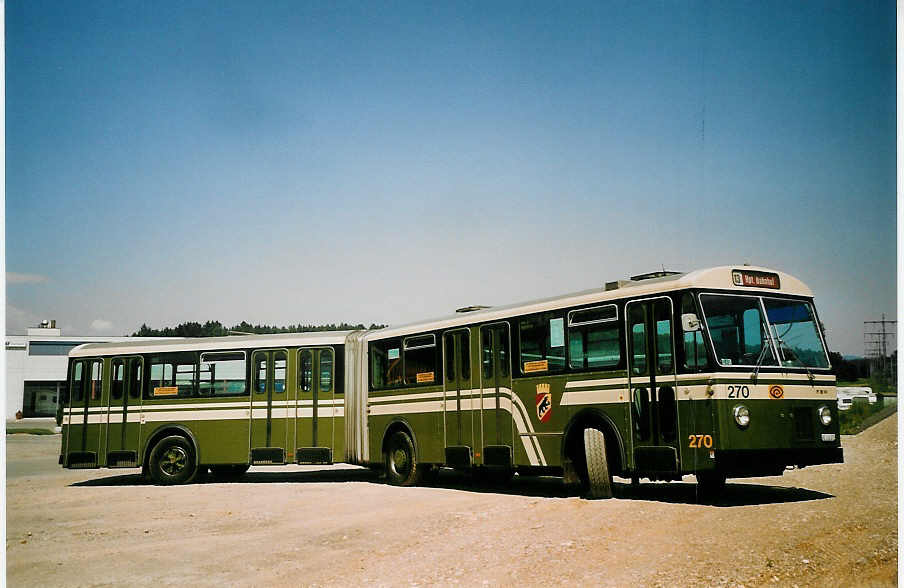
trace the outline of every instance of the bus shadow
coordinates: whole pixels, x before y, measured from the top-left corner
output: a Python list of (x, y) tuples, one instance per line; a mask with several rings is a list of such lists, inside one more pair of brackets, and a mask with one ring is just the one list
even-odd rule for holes
[[(333, 483), (356, 482), (378, 482), (378, 473), (362, 468), (347, 468), (349, 469), (320, 470), (296, 472), (274, 471), (254, 471), (248, 472), (237, 478), (231, 479), (220, 479), (209, 474), (199, 477), (192, 484), (251, 484), (274, 483)], [(154, 486), (153, 481), (143, 477), (138, 473), (132, 473), (80, 481), (69, 485), (73, 487), (149, 486)]]
[[(615, 481), (612, 486), (615, 500), (629, 500), (731, 507), (798, 502), (829, 499), (835, 495), (804, 488), (728, 482), (722, 492), (716, 497), (709, 497), (699, 493), (697, 484), (691, 482), (643, 483), (636, 486)], [(558, 477), (517, 476), (507, 483), (493, 484), (461, 474), (453, 473), (441, 476), (437, 480), (424, 486), (482, 493), (490, 493), (551, 498), (582, 497), (581, 489), (576, 486), (566, 486)]]
[[(636, 486), (626, 482), (613, 482), (614, 499), (684, 504), (694, 504), (721, 507), (732, 507), (787, 503), (829, 499), (835, 495), (803, 488), (734, 482), (730, 480), (716, 498), (699, 494), (697, 484), (689, 482), (643, 483)], [(421, 487), (477, 493), (548, 498), (564, 498), (581, 497), (579, 487), (564, 485), (561, 478), (542, 476), (516, 476), (509, 482), (495, 483), (470, 474), (444, 470), (431, 481), (422, 483)], [(339, 483), (359, 482), (385, 484), (385, 479), (377, 472), (364, 468), (343, 468), (305, 471), (249, 471), (237, 479), (223, 480), (208, 474), (197, 479), (194, 484)], [(154, 483), (137, 473), (131, 473), (98, 478), (72, 483), (73, 487), (148, 486)]]
[(616, 483), (614, 491), (616, 498), (627, 500), (653, 501), (671, 503), (708, 505), (718, 507), (732, 507), (799, 502), (830, 499), (835, 495), (804, 488), (733, 482), (729, 480), (722, 491), (716, 496), (709, 496), (700, 493), (698, 484), (688, 482), (652, 483), (633, 486), (629, 483), (621, 484)]

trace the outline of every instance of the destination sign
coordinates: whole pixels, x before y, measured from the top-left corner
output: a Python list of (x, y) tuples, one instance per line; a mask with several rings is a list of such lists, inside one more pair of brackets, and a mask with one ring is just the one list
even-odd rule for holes
[(754, 287), (776, 289), (780, 289), (780, 282), (778, 274), (748, 270), (734, 270), (732, 273), (732, 280), (735, 286)]

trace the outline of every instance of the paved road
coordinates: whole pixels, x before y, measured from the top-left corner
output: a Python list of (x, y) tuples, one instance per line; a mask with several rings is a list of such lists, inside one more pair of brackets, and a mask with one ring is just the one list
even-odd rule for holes
[(428, 487), (396, 488), (382, 484), (368, 469), (339, 466), (321, 470), (313, 467), (253, 468), (242, 481), (163, 488), (142, 484), (134, 470), (65, 471), (56, 465), (60, 436), (7, 436), (7, 577), (11, 586), (85, 585), (426, 585), (522, 585), (571, 584), (615, 586), (894, 585), (897, 571), (896, 421), (889, 419), (855, 437), (843, 438), (847, 463), (789, 472), (785, 476), (730, 483), (723, 498), (709, 505), (698, 501), (693, 478), (670, 484), (617, 485), (615, 501), (586, 501), (568, 492), (556, 478), (518, 478), (508, 487), (484, 487), (451, 473)]

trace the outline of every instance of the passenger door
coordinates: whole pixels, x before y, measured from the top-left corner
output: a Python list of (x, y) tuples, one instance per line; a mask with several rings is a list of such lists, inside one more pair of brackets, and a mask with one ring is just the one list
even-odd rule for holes
[(138, 454), (140, 427), (141, 401), (141, 388), (143, 372), (143, 357), (121, 358), (112, 359), (111, 366), (110, 393), (107, 413), (106, 456), (107, 467), (139, 467)]
[(511, 407), (510, 396), (511, 392), (510, 328), (508, 322), (480, 326), (481, 348), (481, 424), (482, 458), (477, 462), (492, 466), (511, 467), (513, 458), (513, 417), (511, 411), (503, 407)]
[(334, 353), (333, 348), (304, 348), (298, 350), (298, 374), (296, 388), (296, 406), (295, 423), (296, 447), (295, 454), (297, 463), (332, 463), (336, 435), (344, 435), (344, 429), (336, 430), (336, 424)]
[(626, 314), (628, 345), (628, 362), (629, 384), (631, 391), (631, 418), (633, 438), (635, 469), (652, 473), (676, 473), (679, 468), (679, 454), (675, 364), (672, 301), (667, 297), (628, 302)]
[(446, 464), (455, 467), (470, 467), (473, 463), (473, 445), (474, 435), (473, 416), (476, 406), (472, 405), (470, 353), (470, 329), (464, 328), (443, 333), (443, 351), (445, 369), (444, 386), (444, 414), (446, 454)]
[(98, 358), (73, 361), (70, 376), (69, 410), (67, 429), (67, 436), (65, 466), (72, 468), (98, 468), (98, 457), (100, 438), (100, 423), (104, 420), (105, 402), (103, 395), (103, 360)]
[(256, 465), (273, 465), (285, 463), (288, 432), (288, 407), (286, 379), (287, 369), (287, 352), (284, 348), (276, 350), (257, 350), (252, 353), (252, 387), (250, 403), (250, 432), (251, 464)]

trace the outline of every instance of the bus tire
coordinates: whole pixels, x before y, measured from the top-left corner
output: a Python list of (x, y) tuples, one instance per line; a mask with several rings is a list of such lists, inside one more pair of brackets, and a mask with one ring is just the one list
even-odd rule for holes
[(214, 478), (218, 480), (236, 480), (245, 474), (248, 470), (250, 466), (247, 464), (242, 465), (222, 465), (212, 466), (210, 468)]
[(588, 485), (588, 497), (592, 499), (601, 499), (613, 497), (611, 481), (607, 460), (606, 447), (604, 434), (600, 430), (593, 428), (586, 428), (584, 432), (584, 446), (586, 461)]
[(149, 468), (151, 477), (158, 485), (173, 485), (187, 483), (194, 478), (198, 470), (194, 449), (190, 441), (181, 435), (170, 435), (160, 440), (155, 446), (150, 455)]
[(416, 485), (421, 474), (421, 467), (418, 463), (414, 446), (410, 436), (405, 431), (397, 431), (389, 437), (387, 443), (386, 460), (386, 475), (389, 483), (398, 486), (411, 486)]

